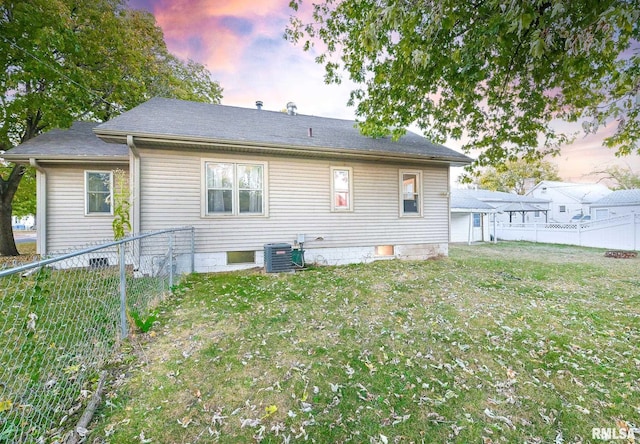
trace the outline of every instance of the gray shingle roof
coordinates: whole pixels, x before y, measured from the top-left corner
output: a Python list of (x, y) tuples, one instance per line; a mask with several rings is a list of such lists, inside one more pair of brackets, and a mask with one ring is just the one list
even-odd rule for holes
[(617, 206), (636, 205), (640, 205), (640, 189), (631, 189), (627, 190), (622, 190), (614, 191), (602, 198), (593, 203), (592, 206)]
[(452, 190), (451, 197), (450, 206), (452, 211), (461, 210), (484, 210), (488, 212), (492, 212), (495, 208), (489, 204), (470, 196), (463, 195)]
[(160, 98), (154, 98), (113, 119), (98, 126), (95, 131), (103, 140), (123, 143), (128, 135), (132, 135), (141, 143), (160, 140), (183, 141), (186, 145), (190, 141), (213, 143), (228, 143), (236, 145), (271, 146), (300, 149), (318, 152), (338, 152), (354, 154), (377, 154), (384, 157), (418, 158), (422, 160), (442, 161), (458, 165), (469, 164), (473, 159), (441, 145), (432, 143), (422, 136), (409, 132), (395, 143), (389, 138), (373, 139), (360, 134), (353, 121), (304, 115), (290, 115), (286, 113)]
[(531, 193), (534, 189), (545, 188), (554, 189), (574, 200), (586, 204), (595, 202), (600, 199), (611, 193), (611, 190), (604, 185), (597, 183), (577, 183), (553, 181), (548, 181), (544, 180), (537, 184), (529, 193)]
[(49, 159), (77, 159), (99, 158), (119, 160), (128, 159), (128, 149), (126, 145), (118, 144), (108, 144), (96, 137), (92, 130), (99, 124), (92, 122), (76, 122), (68, 129), (53, 129), (21, 144), (2, 155), (6, 159), (12, 161), (27, 161), (30, 157), (38, 160)]
[(538, 204), (549, 203), (549, 200), (541, 199), (528, 196), (496, 191), (492, 191), (479, 189), (475, 190), (469, 189), (457, 189), (452, 191), (452, 195), (457, 194), (470, 197), (486, 202), (515, 203), (525, 202), (526, 203)]
[(498, 207), (501, 212), (522, 212), (545, 211), (540, 208), (536, 206), (529, 203), (523, 202), (513, 202), (506, 205)]

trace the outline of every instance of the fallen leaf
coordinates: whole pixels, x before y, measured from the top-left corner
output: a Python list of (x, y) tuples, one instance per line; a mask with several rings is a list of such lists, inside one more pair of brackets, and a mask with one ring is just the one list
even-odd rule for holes
[(276, 405), (270, 405), (264, 408), (266, 413), (261, 419), (264, 419), (274, 414), (278, 409)]
[(27, 329), (33, 331), (35, 331), (36, 327), (36, 322), (38, 318), (37, 314), (33, 313), (30, 313), (28, 316), (29, 320), (27, 322)]
[(4, 401), (0, 401), (0, 412), (2, 412), (10, 410), (13, 404), (12, 401), (8, 400), (2, 400)]
[(193, 420), (189, 417), (184, 417), (182, 420), (178, 419), (177, 421), (183, 428), (187, 428), (192, 421)]
[(71, 365), (73, 366), (68, 366), (63, 369), (63, 372), (67, 374), (77, 373), (79, 371), (80, 367), (79, 365)]

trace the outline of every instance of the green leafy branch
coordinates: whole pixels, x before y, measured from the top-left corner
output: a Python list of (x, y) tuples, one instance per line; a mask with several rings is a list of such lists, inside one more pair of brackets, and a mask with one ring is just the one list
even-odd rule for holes
[(128, 185), (127, 174), (122, 170), (118, 169), (113, 172), (114, 178), (114, 218), (112, 224), (113, 231), (115, 240), (123, 239), (131, 231), (130, 212), (131, 205), (130, 198), (130, 193)]

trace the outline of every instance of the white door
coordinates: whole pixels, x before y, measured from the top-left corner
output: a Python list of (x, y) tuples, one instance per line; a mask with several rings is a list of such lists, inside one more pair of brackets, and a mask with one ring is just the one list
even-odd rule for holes
[(483, 218), (481, 213), (473, 213), (472, 216), (473, 220), (472, 221), (473, 226), (472, 229), (472, 241), (476, 242), (477, 241), (483, 241)]

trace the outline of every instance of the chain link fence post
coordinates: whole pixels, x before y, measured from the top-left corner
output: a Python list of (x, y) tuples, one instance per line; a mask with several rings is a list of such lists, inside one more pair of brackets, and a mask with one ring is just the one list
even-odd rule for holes
[(173, 235), (171, 232), (168, 237), (168, 249), (169, 283), (169, 290), (172, 291), (173, 287), (174, 276), (173, 257)]
[(124, 339), (128, 336), (128, 330), (126, 314), (126, 266), (125, 245), (123, 244), (119, 246), (120, 287), (120, 314), (121, 334), (121, 338)]

